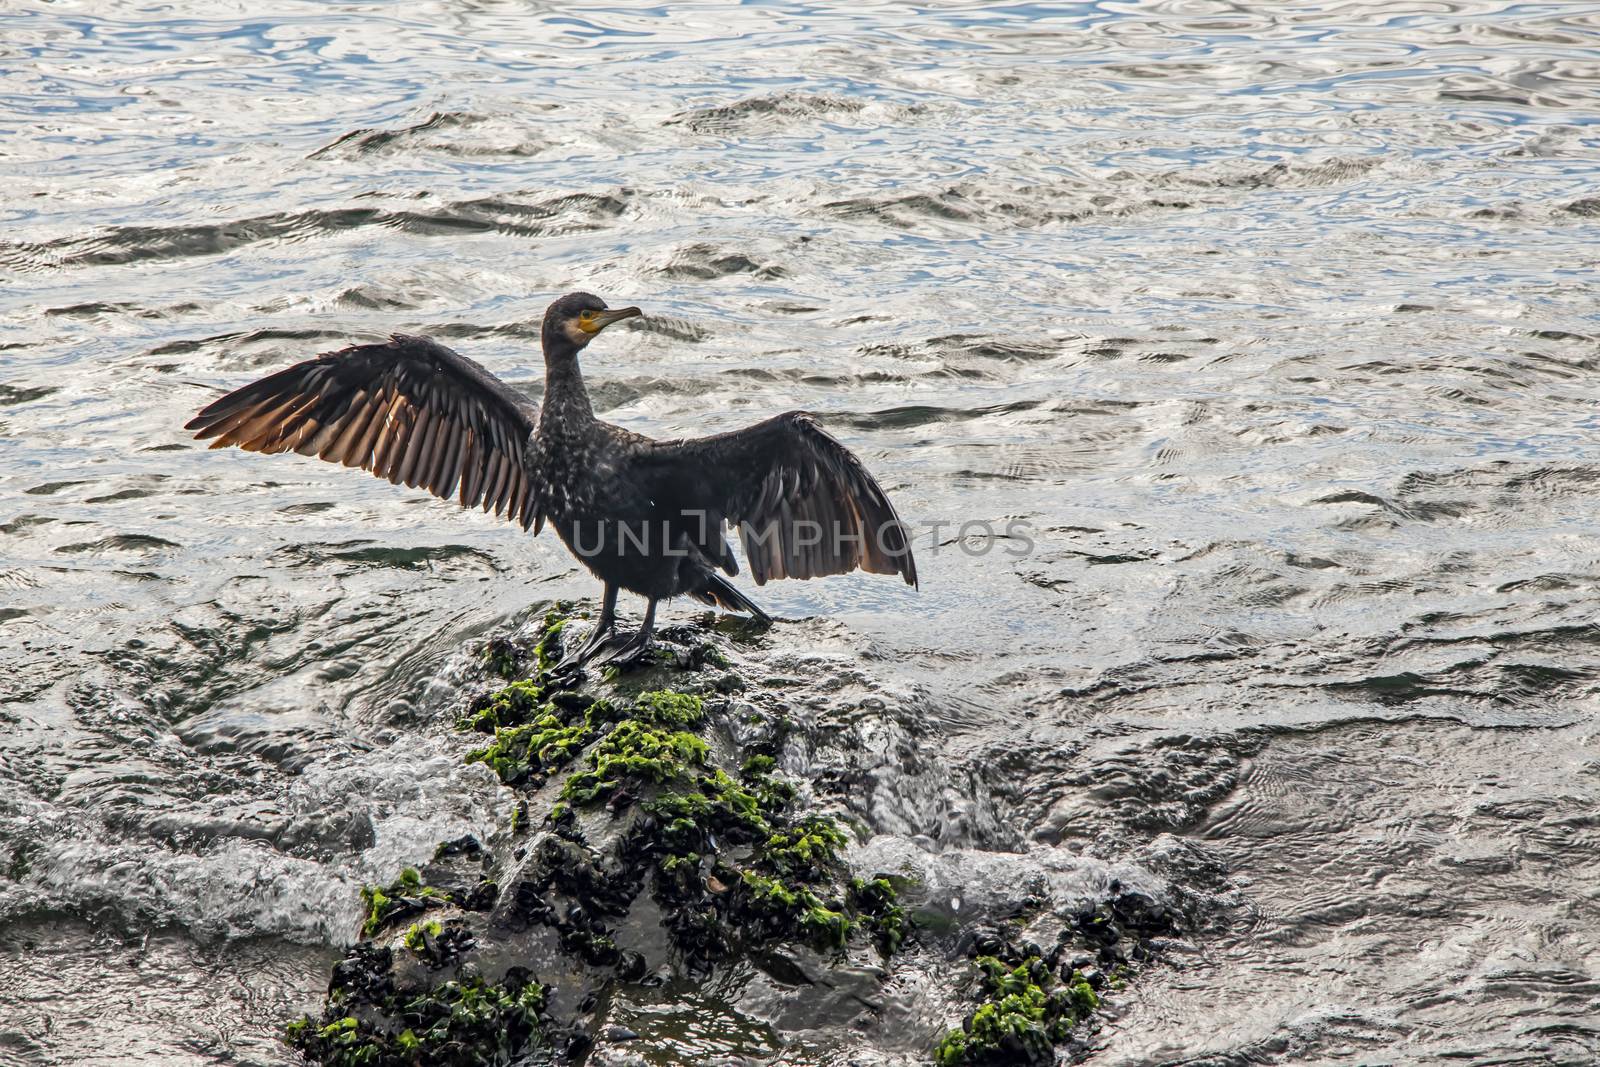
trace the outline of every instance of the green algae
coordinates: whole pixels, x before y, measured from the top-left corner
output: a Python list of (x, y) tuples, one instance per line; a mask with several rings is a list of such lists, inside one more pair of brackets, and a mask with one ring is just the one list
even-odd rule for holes
[(689, 789), (659, 793), (654, 799), (642, 802), (641, 808), (660, 821), (663, 847), (669, 852), (699, 848), (709, 834), (720, 834), (737, 843), (750, 844), (772, 835), (769, 818), (781, 812), (781, 803), (772, 796), (750, 791), (734, 780), (721, 767), (694, 777)]
[[(558, 602), (546, 611), (540, 636), (533, 649), (535, 668), (534, 677), (517, 680), (474, 701), (457, 723), (458, 728), (492, 734), (502, 727), (519, 726), (558, 710), (551, 705), (551, 697), (570, 696), (550, 674), (560, 649), (571, 606)], [(522, 658), (511, 643), (502, 638), (492, 640), (486, 645), (483, 662), (486, 670), (507, 678)]]
[(746, 777), (769, 774), (776, 768), (776, 761), (772, 756), (764, 754), (756, 754), (747, 758), (741, 766), (741, 776)]
[[(569, 763), (611, 723), (617, 724), (598, 753), (606, 758), (607, 767), (595, 767), (602, 779), (610, 773), (633, 773), (625, 757), (640, 756), (655, 760), (652, 745), (666, 734), (640, 727), (685, 727), (699, 724), (705, 716), (700, 697), (665, 689), (640, 693), (622, 713), (609, 702), (564, 690), (549, 690), (535, 681), (522, 681), (506, 686), (474, 704), (471, 712), (458, 723), (463, 728), (494, 734), (492, 743), (469, 751), (466, 762), (483, 762), (508, 786), (541, 780)], [(608, 790), (586, 791), (595, 783), (586, 779), (573, 792), (595, 800)], [(652, 771), (642, 766), (635, 769), (660, 781), (661, 766)], [(680, 737), (679, 731), (669, 731), (673, 738)], [(686, 752), (679, 760), (694, 758)]]
[(773, 775), (759, 773), (743, 775), (744, 784), (755, 796), (762, 811), (777, 811), (786, 809), (796, 798), (798, 791), (792, 782)]
[(700, 724), (704, 718), (704, 706), (701, 697), (671, 690), (653, 690), (639, 694), (633, 701), (632, 712), (635, 717), (660, 725), (669, 726), (691, 726)]
[(544, 630), (535, 648), (536, 661), (538, 673), (543, 676), (556, 666), (564, 632), (569, 620), (565, 615), (567, 606), (558, 604), (548, 609), (544, 621)]
[(1099, 997), (1095, 990), (1083, 976), (1077, 975), (1068, 987), (1067, 992), (1074, 1011), (1080, 1020), (1086, 1018), (1099, 1008)]
[(814, 946), (842, 952), (846, 949), (850, 935), (855, 928), (855, 923), (838, 908), (828, 906), (807, 893), (805, 907), (798, 919), (798, 929)]
[(661, 784), (686, 777), (693, 766), (704, 765), (709, 750), (705, 741), (692, 733), (659, 729), (637, 719), (624, 719), (594, 746), (587, 758), (589, 769), (574, 773), (565, 781), (560, 798), (574, 804), (588, 805), (611, 796), (625, 781), (645, 781)]
[(371, 1019), (366, 1011), (345, 1015), (333, 1004), (321, 1019), (304, 1017), (286, 1026), (284, 1041), (314, 1062), (336, 1067), (409, 1067), (421, 1063), (443, 1067), (473, 1067), (488, 1063), (505, 1063), (524, 1054), (541, 1040), (547, 995), (545, 988), (513, 971), (502, 982), (492, 983), (476, 978), (445, 982), (434, 988), (399, 990), (387, 985), (368, 1004), (382, 1013), (382, 1021)]
[(1048, 953), (1032, 941), (1016, 941), (1019, 931), (1004, 926), (976, 932), (973, 943), (981, 1002), (957, 1030), (950, 1031), (935, 1051), (938, 1067), (976, 1067), (1054, 1064), (1062, 1045), (1076, 1046), (1075, 1028), (1090, 1022), (1099, 1005), (1098, 988), (1120, 988), (1131, 972), (1129, 962), (1150, 960), (1155, 938), (1169, 936), (1181, 928), (1182, 917), (1169, 906), (1148, 893), (1111, 880), (1109, 897), (1082, 905), (1070, 916), (1069, 925), (1058, 932), (1057, 944)]
[(415, 953), (421, 953), (425, 948), (428, 938), (438, 938), (442, 932), (441, 924), (433, 920), (414, 923), (408, 928), (403, 937), (403, 944)]
[(402, 936), (402, 944), (415, 958), (436, 970), (450, 965), (462, 958), (463, 954), (476, 945), (476, 939), (471, 930), (460, 918), (452, 918), (444, 921), (430, 920), (414, 922)]
[(753, 790), (734, 780), (719, 768), (710, 774), (702, 776), (697, 783), (701, 794), (709, 798), (711, 814), (721, 816), (724, 822), (737, 822), (756, 835), (769, 834), (770, 819), (779, 816), (794, 794), (763, 790), (758, 786)]
[(370, 937), (390, 922), (425, 910), (428, 904), (423, 902), (438, 894), (433, 887), (423, 885), (419, 871), (415, 868), (404, 868), (396, 881), (385, 887), (370, 885), (364, 886), (361, 891), (366, 917), (362, 927), (362, 936)]
[[(529, 1056), (582, 1057), (584, 1038), (545, 1014), (545, 991), (518, 967), (492, 987), (476, 977), (488, 956), (468, 957), (472, 933), (546, 926), (563, 953), (600, 998), (610, 983), (659, 982), (656, 952), (691, 981), (738, 953), (770, 953), (801, 942), (835, 958), (871, 943), (885, 960), (927, 931), (911, 924), (890, 877), (853, 878), (845, 856), (855, 824), (808, 809), (799, 783), (777, 771), (789, 722), (718, 700), (726, 679), (709, 674), (680, 683), (651, 669), (600, 699), (550, 675), (566, 623), (552, 610), (539, 640), (537, 677), (505, 685), (477, 700), (461, 726), (493, 736), (467, 755), (519, 790), (512, 829), (523, 831), (494, 869), (510, 878), (506, 902), (490, 925), (453, 913), (430, 918), (427, 909), (457, 903), (462, 891), (432, 886), (409, 867), (393, 885), (364, 889), (366, 938), (411, 923), (385, 944), (361, 941), (351, 957), (383, 962), (336, 972), (324, 1015), (291, 1026), (290, 1043), (317, 1062), (385, 1067), (422, 1064), (546, 1062)], [(930, 1054), (939, 1067), (1045, 1064), (1078, 1047), (1080, 1027), (1098, 1008), (1098, 995), (1129, 931), (1159, 918), (1118, 904), (1100, 904), (1080, 916), (1076, 932), (1100, 958), (1063, 956), (1067, 941), (1046, 959), (1017, 950), (1009, 925), (996, 941), (976, 941), (972, 983), (979, 1001)], [(667, 941), (613, 925), (632, 914), (634, 922), (659, 922)], [(545, 809), (544, 833), (526, 834), (530, 799), (538, 789), (534, 818)], [(428, 986), (428, 975), (454, 963), (458, 982)], [(747, 749), (728, 760), (731, 737)], [(646, 892), (657, 910), (635, 910)], [(672, 667), (695, 669), (679, 654)]]
[(891, 956), (899, 950), (910, 930), (910, 919), (898, 902), (898, 894), (893, 884), (885, 877), (870, 880), (852, 879), (849, 888), (847, 901), (860, 917), (860, 922), (872, 935), (882, 955)]
[(843, 951), (858, 923), (847, 914), (847, 906), (836, 900), (823, 900), (810, 885), (785, 883), (778, 878), (745, 869), (740, 874), (739, 890), (730, 909), (766, 937), (776, 939), (795, 935), (819, 949)]
[(392, 923), (418, 915), (432, 908), (452, 905), (468, 911), (482, 911), (492, 904), (498, 893), (497, 883), (485, 878), (473, 886), (447, 888), (426, 884), (417, 868), (404, 868), (395, 881), (386, 886), (366, 885), (360, 891), (365, 910), (361, 933), (363, 937), (371, 937)]
[(523, 724), (544, 707), (544, 689), (537, 681), (521, 679), (487, 695), (474, 703), (457, 723), (458, 728), (485, 733), (494, 733), (500, 728)]
[(798, 820), (791, 827), (772, 833), (760, 847), (762, 859), (777, 871), (790, 876), (820, 877), (837, 866), (841, 849), (849, 842), (846, 835), (834, 819), (819, 815), (807, 815)]
[[(640, 845), (640, 852), (655, 851), (659, 894), (680, 901), (686, 909), (705, 908), (728, 927), (709, 940), (722, 948), (742, 940), (803, 940), (822, 950), (843, 950), (858, 925), (860, 910), (852, 900), (840, 901), (834, 891), (837, 851), (846, 838), (832, 818), (814, 814), (792, 821), (788, 811), (793, 789), (751, 792), (719, 768), (696, 777), (693, 790), (664, 793), (640, 806), (659, 821), (653, 840)], [(727, 845), (754, 845), (744, 866), (731, 864), (721, 857)], [(893, 890), (885, 881), (883, 903), (892, 906)], [(710, 877), (701, 879), (698, 871), (707, 861), (713, 865)]]
[(482, 654), (481, 663), (484, 669), (491, 674), (510, 680), (516, 677), (521, 664), (522, 658), (515, 646), (508, 639), (496, 638), (487, 643)]
[[(525, 726), (497, 729), (494, 752), (475, 751), (469, 758), (489, 763), (506, 781), (520, 784), (575, 762), (580, 745), (589, 744), (577, 770), (569, 770), (546, 820), (573, 848), (586, 849), (574, 810), (607, 804), (615, 814), (634, 807), (643, 816), (617, 845), (619, 868), (634, 872), (612, 909), (624, 915), (649, 873), (672, 938), (693, 966), (707, 965), (748, 941), (798, 939), (823, 950), (842, 951), (858, 929), (866, 929), (886, 955), (899, 946), (908, 927), (887, 881), (859, 891), (840, 883), (848, 832), (831, 816), (794, 813), (797, 788), (775, 773), (776, 759), (762, 752), (745, 759), (738, 778), (710, 763), (710, 746), (692, 730), (706, 722), (706, 705), (699, 695), (660, 687), (638, 692), (621, 704), (573, 701), (565, 714), (550, 707)], [(548, 873), (531, 885), (528, 917), (557, 928), (564, 948), (591, 963), (619, 957), (613, 942), (593, 914), (605, 893), (617, 896), (621, 882), (605, 887), (575, 884), (571, 878)], [(587, 918), (576, 921), (544, 895), (555, 888), (579, 904)], [(595, 864), (574, 854), (551, 858), (551, 870), (585, 870)], [(743, 862), (729, 863), (728, 848), (745, 849)], [(544, 694), (553, 705), (559, 693)], [(573, 713), (586, 707), (581, 722)]]
[(1070, 971), (1063, 981), (1039, 955), (1029, 955), (1013, 966), (994, 956), (979, 956), (975, 962), (980, 972), (980, 990), (984, 1001), (966, 1019), (961, 1029), (950, 1030), (934, 1051), (937, 1067), (985, 1067), (1018, 1064), (1054, 1064), (1056, 1045), (1066, 1041), (1074, 1027), (1089, 1017), (1098, 1008), (1098, 997), (1083, 976)]
[[(521, 792), (511, 821), (525, 835), (531, 791), (540, 789), (547, 833), (520, 837), (507, 902), (495, 922), (550, 927), (562, 953), (621, 982), (645, 980), (650, 964), (640, 952), (622, 948), (610, 924), (629, 915), (643, 892), (653, 897), (676, 962), (695, 977), (735, 953), (800, 942), (836, 955), (869, 937), (887, 959), (911, 930), (888, 879), (851, 880), (843, 858), (851, 833), (837, 818), (804, 809), (796, 782), (778, 773), (774, 754), (783, 737), (765, 730), (736, 773), (712, 760), (708, 701), (727, 688), (709, 675), (684, 688), (653, 669), (602, 700), (551, 674), (566, 622), (552, 610), (538, 642), (536, 677), (506, 684), (476, 700), (457, 725), (492, 736), (465, 754)], [(481, 962), (467, 955), (475, 927), (469, 916), (426, 914), (431, 909), (460, 903), (464, 890), (429, 885), (421, 872), (408, 867), (391, 885), (365, 887), (363, 938), (403, 929), (384, 945), (365, 939), (339, 969), (322, 1019), (301, 1021), (289, 1041), (316, 1062), (386, 1066), (403, 1064), (505, 1062), (517, 1056), (506, 1049), (565, 1031), (541, 1014), (545, 1001), (524, 971), (503, 997), (474, 977)], [(459, 985), (394, 989), (397, 974), (411, 980), (454, 964)], [(587, 841), (607, 808), (618, 829), (598, 848)], [(470, 1027), (496, 1018), (512, 1037), (469, 1036)], [(725, 661), (709, 644), (688, 666)], [(389, 960), (404, 956), (428, 965), (396, 971)], [(525, 995), (535, 998), (516, 1019), (510, 1003)], [(466, 842), (438, 852), (437, 859), (468, 851)], [(680, 655), (670, 666), (681, 672), (686, 666)], [(475, 850), (486, 868), (494, 858)]]
[(546, 714), (535, 721), (523, 725), (496, 728), (494, 740), (491, 744), (470, 751), (465, 758), (468, 763), (481, 762), (494, 771), (501, 781), (509, 785), (517, 785), (565, 766), (593, 739), (594, 731), (586, 721), (568, 723), (555, 714)]

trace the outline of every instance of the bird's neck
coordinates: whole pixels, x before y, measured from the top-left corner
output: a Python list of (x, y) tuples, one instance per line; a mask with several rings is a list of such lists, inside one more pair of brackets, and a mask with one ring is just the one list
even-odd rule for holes
[(545, 391), (541, 415), (542, 421), (558, 419), (567, 422), (582, 422), (593, 420), (593, 411), (575, 353), (554, 353), (546, 351)]

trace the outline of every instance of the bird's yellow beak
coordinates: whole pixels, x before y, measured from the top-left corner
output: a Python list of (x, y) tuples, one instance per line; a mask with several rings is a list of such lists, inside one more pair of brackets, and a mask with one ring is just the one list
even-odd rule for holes
[(584, 313), (580, 318), (579, 326), (586, 334), (596, 334), (613, 323), (643, 314), (637, 306)]

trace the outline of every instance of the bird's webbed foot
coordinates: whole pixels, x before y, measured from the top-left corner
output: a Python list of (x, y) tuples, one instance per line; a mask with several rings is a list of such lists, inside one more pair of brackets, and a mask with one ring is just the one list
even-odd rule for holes
[(610, 623), (596, 627), (581, 645), (567, 653), (551, 670), (551, 674), (558, 678), (571, 676), (581, 672), (583, 666), (610, 643), (614, 642), (617, 638), (614, 628)]
[(628, 671), (643, 665), (648, 661), (652, 636), (650, 630), (642, 629), (630, 634), (614, 634), (604, 642), (604, 646), (593, 659), (596, 666), (613, 667), (620, 671)]

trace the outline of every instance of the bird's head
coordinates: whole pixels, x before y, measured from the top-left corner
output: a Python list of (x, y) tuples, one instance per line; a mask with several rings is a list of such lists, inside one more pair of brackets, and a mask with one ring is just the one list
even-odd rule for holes
[(637, 307), (610, 309), (602, 299), (587, 292), (573, 292), (560, 297), (549, 306), (544, 318), (542, 330), (544, 344), (547, 353), (564, 349), (574, 353), (585, 346), (606, 327), (618, 321), (640, 315), (642, 311)]

